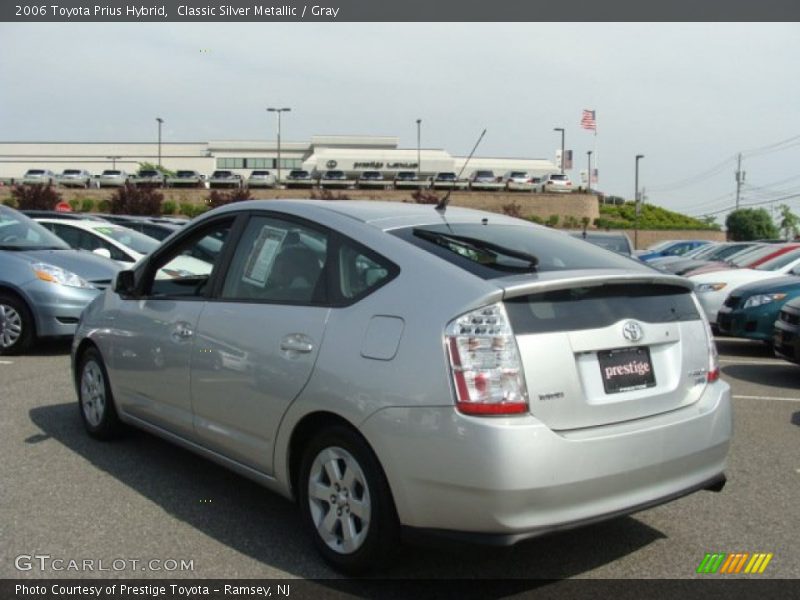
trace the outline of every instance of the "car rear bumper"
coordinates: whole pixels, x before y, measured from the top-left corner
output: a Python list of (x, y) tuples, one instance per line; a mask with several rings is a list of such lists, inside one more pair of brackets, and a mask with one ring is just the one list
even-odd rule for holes
[(657, 505), (719, 481), (723, 476), (732, 429), (730, 389), (723, 381), (708, 386), (700, 400), (689, 407), (626, 423), (561, 432), (552, 431), (531, 415), (517, 418), (479, 418), (462, 416), (452, 408), (392, 408), (375, 413), (361, 429), (375, 450), (386, 472), (402, 525), (412, 528), (497, 536), (506, 543), (560, 529), (564, 529)]

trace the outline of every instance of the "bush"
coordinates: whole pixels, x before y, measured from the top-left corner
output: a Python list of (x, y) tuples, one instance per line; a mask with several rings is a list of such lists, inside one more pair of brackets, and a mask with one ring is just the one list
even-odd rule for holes
[(178, 207), (176, 202), (171, 200), (167, 200), (162, 203), (162, 215), (174, 215)]
[(310, 193), (310, 198), (318, 200), (349, 200), (350, 198), (348, 195), (342, 192), (335, 192), (335, 193), (330, 190), (325, 188), (317, 189), (312, 189)]
[(501, 207), (503, 214), (513, 217), (518, 218), (522, 218), (521, 205), (513, 201), (510, 203), (506, 204)]
[(235, 202), (243, 201), (253, 199), (248, 188), (240, 188), (226, 191), (212, 190), (206, 201), (207, 206), (213, 209), (217, 207), (226, 205)]
[(62, 201), (61, 195), (56, 191), (54, 187), (49, 185), (16, 185), (12, 187), (11, 194), (19, 210), (54, 210), (57, 203)]
[(411, 197), (414, 203), (419, 204), (434, 205), (439, 204), (440, 200), (439, 196), (434, 192), (429, 190), (417, 189), (411, 193)]
[(532, 222), (540, 225), (544, 224), (544, 222), (542, 218), (536, 215), (532, 215), (527, 218)]
[(104, 198), (105, 199), (100, 199), (97, 203), (97, 211), (103, 213), (109, 213), (110, 211), (111, 204), (108, 199)]
[[(638, 224), (639, 229), (658, 230), (720, 230), (718, 225), (697, 219), (650, 204), (643, 204), (639, 215)], [(620, 205), (600, 205), (600, 218), (603, 224), (597, 227), (620, 229), (631, 229), (635, 227), (637, 222), (636, 218), (635, 203), (628, 202)]]
[(546, 223), (547, 227), (557, 227), (560, 219), (559, 215), (555, 214), (548, 216)]
[(161, 214), (161, 205), (163, 201), (163, 194), (151, 187), (137, 187), (128, 184), (116, 190), (110, 199), (110, 213), (115, 214), (140, 215), (149, 216)]
[(195, 205), (191, 203), (187, 202), (181, 202), (179, 205), (179, 214), (181, 214), (190, 217), (194, 217), (194, 209)]
[(80, 208), (81, 212), (93, 212), (95, 209), (95, 201), (90, 198), (85, 198), (81, 200)]
[(80, 210), (81, 202), (79, 199), (70, 199), (68, 202), (73, 212), (77, 212)]
[(12, 198), (7, 198), (2, 201), (3, 205), (15, 208), (17, 207), (16, 201)]

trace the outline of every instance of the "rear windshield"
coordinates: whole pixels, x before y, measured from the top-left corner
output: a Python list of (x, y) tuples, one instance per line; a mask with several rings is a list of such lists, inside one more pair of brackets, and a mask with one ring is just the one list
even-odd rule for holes
[(252, 176), (267, 176), (269, 175), (269, 171), (253, 171), (252, 174)]
[(792, 262), (800, 258), (800, 248), (786, 253), (785, 253), (761, 264), (756, 267), (757, 270), (768, 271), (774, 271), (778, 270)]
[(191, 171), (177, 171), (176, 176), (178, 177), (185, 178), (192, 177), (196, 175), (195, 172)]
[(121, 171), (117, 170), (104, 170), (103, 173), (103, 175), (112, 175), (110, 176), (120, 175), (121, 173)]
[(592, 246), (563, 233), (534, 226), (501, 224), (451, 223), (406, 228), (390, 231), (396, 236), (484, 279), (491, 279), (515, 274), (578, 269), (625, 269), (651, 274), (653, 270), (638, 261)]
[(125, 227), (118, 227), (99, 225), (92, 229), (107, 236), (141, 254), (148, 254), (158, 247), (159, 243), (156, 239), (141, 233)]
[(72, 169), (67, 169), (63, 171), (63, 174), (67, 175), (80, 174), (81, 172), (80, 170)]
[(523, 172), (512, 172), (510, 176), (510, 177), (515, 178), (522, 178), (527, 177), (527, 173)]
[(623, 236), (605, 235), (600, 235), (588, 233), (585, 236), (582, 232), (572, 235), (589, 242), (595, 245), (621, 254), (630, 255), (631, 251), (630, 244), (627, 238)]
[(475, 175), (477, 177), (493, 177), (494, 173), (491, 171), (477, 171)]
[(149, 177), (156, 176), (159, 172), (155, 170), (144, 170), (139, 172), (140, 177)]
[(567, 179), (566, 175), (558, 174), (554, 174), (550, 176), (551, 181), (552, 180), (559, 181), (563, 181)]
[(303, 177), (308, 176), (308, 172), (307, 171), (299, 170), (293, 170), (288, 174), (292, 177)]
[(436, 178), (438, 179), (445, 180), (452, 180), (456, 179), (456, 174), (454, 173), (449, 172), (445, 173), (441, 173), (437, 174)]
[(662, 323), (701, 319), (689, 289), (677, 286), (658, 284), (645, 285), (637, 284), (611, 284), (598, 286), (573, 288), (533, 294), (506, 300), (505, 305), (514, 330), (518, 334), (544, 333), (559, 331), (594, 329), (610, 326), (624, 319), (633, 319), (650, 323)]
[(40, 175), (44, 174), (44, 170), (38, 170), (34, 169), (32, 170), (28, 170), (26, 174), (29, 175)]

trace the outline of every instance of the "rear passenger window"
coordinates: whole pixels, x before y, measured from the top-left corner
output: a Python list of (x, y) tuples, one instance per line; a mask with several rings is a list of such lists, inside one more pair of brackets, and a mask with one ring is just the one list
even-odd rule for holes
[(339, 249), (339, 290), (342, 297), (345, 301), (352, 300), (383, 284), (390, 276), (389, 266), (380, 263), (378, 258), (369, 256), (365, 253), (345, 243)]

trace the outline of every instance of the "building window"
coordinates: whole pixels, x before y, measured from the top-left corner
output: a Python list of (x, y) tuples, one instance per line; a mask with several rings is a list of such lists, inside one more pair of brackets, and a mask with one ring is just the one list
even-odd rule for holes
[(240, 169), (244, 168), (245, 159), (239, 158), (217, 158), (217, 169)]

